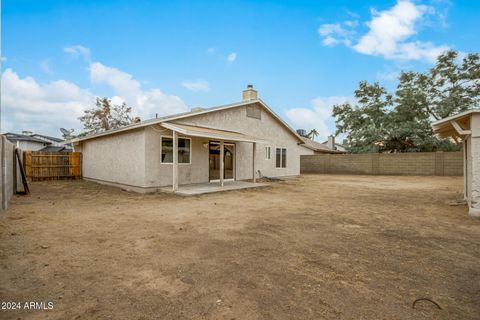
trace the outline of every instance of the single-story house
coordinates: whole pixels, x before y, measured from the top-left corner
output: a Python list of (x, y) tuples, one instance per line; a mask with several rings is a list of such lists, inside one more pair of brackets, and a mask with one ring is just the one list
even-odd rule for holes
[(347, 153), (344, 151), (337, 150), (333, 148), (332, 148), (328, 145), (310, 139), (306, 137), (301, 137), (304, 142), (304, 143), (301, 147), (301, 155), (325, 154), (332, 154)]
[(329, 135), (327, 141), (322, 142), (322, 144), (326, 145), (328, 148), (336, 151), (340, 151), (342, 153), (347, 153), (347, 151), (344, 145), (340, 144), (335, 141), (335, 136), (333, 135)]
[(139, 192), (153, 192), (170, 185), (175, 192), (179, 185), (200, 183), (217, 182), (223, 185), (224, 181), (255, 179), (263, 176), (270, 177), (293, 176), (300, 174), (300, 154), (304, 140), (258, 97), (257, 91), (250, 85), (243, 92), (243, 98), (241, 102), (205, 109), (196, 107), (190, 112), (153, 119), (136, 123), (120, 128), (78, 138), (72, 140), (74, 150), (83, 152), (82, 171), (84, 179), (112, 185)]
[(52, 144), (51, 142), (33, 136), (28, 132), (23, 132), (22, 134), (12, 133), (4, 133), (3, 135), (18, 148), (25, 151), (37, 151), (46, 147)]
[(434, 133), (443, 138), (451, 137), (455, 139), (460, 139), (463, 141), (464, 163), (464, 196), (468, 203), (470, 216), (480, 217), (480, 109), (474, 109), (434, 122), (432, 126)]
[(58, 147), (63, 147), (65, 143), (65, 140), (60, 138), (44, 135), (40, 134), (36, 134), (32, 133), (31, 136), (50, 143), (51, 146)]
[(42, 152), (52, 152), (58, 153), (56, 152), (61, 152), (68, 153), (66, 152), (71, 152), (74, 150), (68, 145), (64, 145), (62, 146), (47, 146), (37, 151)]

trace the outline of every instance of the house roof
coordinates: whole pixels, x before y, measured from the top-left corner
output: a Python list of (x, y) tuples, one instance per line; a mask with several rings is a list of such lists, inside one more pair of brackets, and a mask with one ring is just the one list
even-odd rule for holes
[(465, 129), (469, 127), (469, 118), (474, 114), (480, 113), (480, 109), (472, 109), (460, 113), (456, 115), (445, 118), (432, 123), (432, 128), (434, 133), (443, 138), (452, 137), (461, 137), (468, 134), (469, 130)]
[(70, 148), (65, 146), (47, 146), (37, 151), (44, 152), (70, 152), (74, 151)]
[(64, 140), (60, 138), (53, 137), (39, 134), (33, 134), (31, 135), (35, 137), (39, 137), (43, 138), (57, 142), (63, 142)]
[[(339, 143), (335, 142), (335, 144), (336, 146), (345, 147), (345, 146)], [(322, 144), (326, 145), (328, 142), (328, 140), (321, 142)]]
[(326, 153), (343, 153), (342, 151), (334, 150), (331, 149), (326, 145), (325, 144), (314, 141), (308, 138), (302, 137), (302, 139), (304, 142), (304, 144), (302, 146), (312, 150), (314, 151)]
[(251, 100), (202, 109), (198, 108), (191, 110), (193, 111), (168, 116), (151, 119), (137, 123), (128, 125), (123, 127), (102, 132), (78, 138), (72, 139), (71, 142), (78, 142), (114, 134), (125, 131), (137, 129), (144, 127), (186, 118), (199, 115), (248, 105), (255, 104), (261, 105), (263, 107), (275, 118), (294, 136), (295, 136), (300, 143), (304, 143), (303, 139), (284, 121), (260, 99), (254, 99), (256, 100)]
[(233, 131), (223, 130), (212, 128), (200, 126), (182, 124), (166, 122), (161, 124), (162, 127), (172, 130), (174, 130), (182, 134), (189, 136), (205, 137), (214, 139), (235, 141), (244, 142), (263, 142), (264, 140), (257, 139), (257, 138)]
[(50, 144), (52, 143), (35, 137), (31, 135), (27, 135), (12, 133), (8, 132), (3, 134), (8, 140), (13, 141), (25, 141), (36, 142), (44, 144)]

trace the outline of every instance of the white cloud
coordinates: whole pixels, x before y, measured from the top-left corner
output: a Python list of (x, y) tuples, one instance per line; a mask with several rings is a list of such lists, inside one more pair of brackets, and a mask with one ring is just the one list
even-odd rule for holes
[(88, 62), (92, 61), (91, 60), (91, 54), (90, 49), (81, 45), (73, 45), (75, 46), (64, 47), (64, 52), (76, 58), (81, 57), (82, 57)]
[(206, 52), (208, 54), (212, 55), (216, 53), (216, 48), (212, 47), (211, 47), (207, 49)]
[(232, 62), (236, 60), (237, 56), (238, 55), (234, 52), (230, 53), (227, 57), (227, 61)]
[(168, 115), (188, 111), (187, 107), (184, 103), (178, 96), (166, 95), (160, 89), (156, 88), (145, 90), (142, 88), (140, 82), (127, 73), (118, 69), (104, 65), (100, 62), (96, 62), (91, 64), (89, 68), (91, 81), (95, 84), (106, 83), (112, 88), (117, 96), (115, 99), (125, 101), (133, 110), (133, 115), (146, 119), (154, 117), (155, 113), (162, 115)]
[[(93, 107), (96, 95), (89, 90), (83, 89), (71, 82), (64, 80), (58, 80), (46, 83), (40, 83), (32, 77), (27, 76), (23, 78), (9, 68), (3, 72), (1, 84), (2, 88), (2, 132), (9, 131), (19, 132), (27, 130), (60, 137), (59, 127), (74, 128), (77, 132), (81, 132), (83, 128), (78, 119), (85, 110)], [(115, 96), (111, 97), (113, 103), (118, 104), (125, 102), (132, 107), (132, 116), (140, 116), (143, 120), (154, 117), (157, 112), (160, 116), (188, 111), (187, 107), (179, 97), (164, 94), (159, 88), (143, 89), (140, 82), (124, 71), (95, 62), (89, 65), (90, 79), (93, 84), (100, 84), (105, 83), (113, 89)], [(65, 52), (76, 57), (81, 56), (88, 60), (90, 56), (90, 50), (82, 46), (64, 48)], [(50, 71), (47, 59), (43, 71)]]
[(182, 82), (181, 85), (187, 89), (193, 91), (208, 91), (210, 90), (210, 86), (208, 82), (204, 80), (200, 80), (192, 81), (186, 80)]
[(346, 101), (352, 102), (353, 98), (342, 96), (332, 96), (330, 97), (318, 97), (312, 100), (312, 107), (308, 108), (296, 108), (288, 109), (285, 113), (289, 121), (295, 129), (304, 129), (308, 131), (315, 128), (319, 133), (318, 139), (323, 140), (331, 134), (334, 134), (335, 130), (335, 122), (332, 116), (332, 105), (345, 103)]
[(386, 59), (401, 60), (425, 60), (431, 62), (435, 61), (436, 57), (450, 48), (446, 45), (436, 45), (431, 42), (424, 42), (410, 39), (418, 34), (419, 26), (426, 21), (428, 17), (436, 14), (435, 8), (429, 6), (417, 4), (409, 0), (399, 0), (396, 5), (389, 9), (380, 12), (372, 9), (372, 19), (365, 23), (368, 28), (368, 32), (361, 37), (357, 37), (355, 32), (358, 22), (346, 21), (342, 23), (326, 24), (320, 26), (319, 33), (323, 38), (324, 45), (331, 46), (342, 43), (361, 53), (369, 55), (381, 56)]
[(56, 136), (60, 136), (59, 127), (74, 128), (78, 131), (81, 127), (80, 122), (76, 119), (82, 115), (83, 110), (92, 105), (94, 97), (88, 90), (82, 89), (73, 83), (63, 80), (53, 81), (45, 84), (41, 84), (31, 77), (26, 77), (22, 78), (10, 68), (4, 71), (2, 75), (2, 131), (11, 131), (20, 132), (23, 130), (28, 130)]

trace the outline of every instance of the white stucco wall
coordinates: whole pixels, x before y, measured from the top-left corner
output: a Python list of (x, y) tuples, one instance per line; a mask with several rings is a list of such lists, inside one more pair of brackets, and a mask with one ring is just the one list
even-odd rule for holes
[(19, 148), (23, 151), (37, 151), (45, 147), (46, 145), (46, 143), (37, 142), (33, 141), (16, 141), (15, 143), (17, 147), (18, 148)]
[[(172, 185), (172, 177), (173, 171), (172, 164), (166, 163), (161, 163), (161, 140), (161, 136), (172, 137), (172, 131), (155, 126), (145, 128), (146, 158), (145, 167), (146, 187), (151, 188)], [(209, 150), (202, 145), (210, 140), (206, 138), (189, 137), (185, 137), (191, 139), (191, 164), (179, 164), (178, 168), (179, 176), (179, 184), (200, 183), (209, 181)], [(179, 135), (180, 138), (186, 138), (183, 136)]]
[(138, 187), (142, 188), (146, 186), (145, 179), (145, 130), (141, 128), (137, 130), (132, 130), (121, 133), (84, 141), (81, 146), (76, 146), (75, 149), (83, 153), (82, 161), (83, 177), (87, 179), (92, 179), (101, 182), (105, 182), (123, 185), (125, 188), (130, 189), (129, 187)]
[(472, 133), (467, 142), (467, 174), (466, 178), (467, 192), (467, 198), (469, 205), (469, 214), (473, 216), (480, 217), (480, 114), (477, 113), (472, 115), (470, 127)]
[(299, 155), (312, 155), (316, 153), (312, 150), (306, 147), (303, 147), (301, 144), (299, 147)]

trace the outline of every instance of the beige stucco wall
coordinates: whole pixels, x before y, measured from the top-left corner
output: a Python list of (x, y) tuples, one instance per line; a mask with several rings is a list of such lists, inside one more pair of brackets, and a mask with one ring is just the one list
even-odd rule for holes
[(299, 155), (312, 155), (316, 153), (312, 150), (306, 147), (300, 146), (299, 147)]
[(472, 134), (467, 140), (467, 170), (466, 175), (467, 197), (469, 205), (469, 215), (480, 217), (480, 114), (474, 113), (471, 118), (470, 128)]
[[(178, 123), (183, 123), (235, 131), (269, 141), (266, 143), (256, 143), (256, 156), (255, 160), (256, 170), (260, 170), (263, 176), (275, 177), (296, 175), (300, 175), (300, 150), (305, 148), (298, 146), (299, 141), (275, 118), (262, 108), (261, 115), (261, 120), (252, 118), (246, 116), (246, 107), (244, 106), (215, 112), (203, 114), (188, 118), (179, 120)], [(241, 143), (236, 143), (236, 176), (237, 180), (252, 179), (252, 143)], [(278, 148), (287, 148), (287, 168), (275, 168), (275, 149)], [(271, 160), (265, 160), (265, 147), (271, 146)]]
[[(173, 171), (172, 164), (161, 163), (161, 152), (160, 147), (161, 143), (160, 136), (172, 137), (172, 131), (155, 126), (153, 127), (147, 127), (145, 130), (146, 158), (145, 165), (146, 187), (151, 188), (167, 186), (172, 184), (172, 177)], [(208, 138), (186, 137), (191, 139), (191, 164), (178, 164), (179, 180), (179, 185), (183, 184), (208, 182), (209, 176), (209, 150), (202, 145), (209, 142)], [(180, 135), (178, 136), (184, 138), (184, 136)]]
[[(157, 125), (147, 127), (85, 141), (75, 146), (75, 150), (83, 153), (83, 174), (84, 178), (104, 183), (122, 186), (126, 189), (143, 192), (155, 191), (159, 188), (172, 185), (172, 164), (161, 163), (161, 136), (172, 137), (172, 132)], [(209, 113), (181, 120), (177, 122), (236, 131), (268, 141), (267, 143), (256, 143), (256, 171), (260, 170), (262, 175), (272, 177), (296, 175), (300, 175), (300, 152), (305, 148), (298, 145), (299, 141), (276, 119), (262, 108), (261, 120), (246, 117), (246, 107), (240, 107)], [(212, 139), (196, 137), (189, 137), (191, 141), (191, 164), (179, 164), (179, 184), (201, 183), (209, 181), (209, 150), (205, 145)], [(251, 179), (253, 175), (252, 164), (253, 143), (234, 142), (236, 146), (235, 165), (235, 180)], [(287, 148), (287, 168), (275, 168), (275, 147)], [(265, 156), (265, 146), (271, 146), (271, 159), (267, 160)]]
[(141, 128), (137, 130), (132, 130), (121, 133), (84, 141), (80, 146), (75, 146), (75, 150), (81, 151), (83, 155), (82, 166), (84, 178), (102, 182), (118, 184), (123, 186), (127, 189), (133, 189), (129, 187), (145, 187), (145, 130)]

